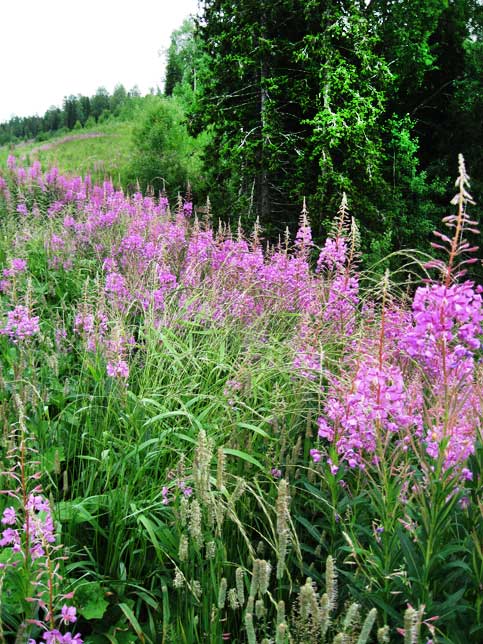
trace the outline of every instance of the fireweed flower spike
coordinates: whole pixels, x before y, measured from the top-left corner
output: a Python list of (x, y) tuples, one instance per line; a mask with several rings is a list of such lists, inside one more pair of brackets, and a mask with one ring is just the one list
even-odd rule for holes
[(35, 468), (37, 455), (32, 446), (32, 439), (27, 429), (24, 404), (18, 395), (15, 399), (18, 415), (18, 426), (14, 427), (9, 438), (9, 443), (14, 446), (7, 452), (6, 459), (11, 465), (3, 474), (12, 484), (12, 489), (2, 490), (2, 494), (7, 494), (14, 503), (4, 509), (1, 522), (5, 529), (1, 532), (0, 547), (5, 548), (3, 557), (4, 567), (14, 568), (22, 566), (22, 574), (26, 575), (28, 582), (27, 587), (32, 589), (34, 595), (24, 598), (30, 603), (36, 604), (38, 611), (36, 619), (27, 619), (24, 625), (28, 630), (32, 625), (44, 629), (43, 642), (73, 642), (82, 643), (81, 635), (63, 634), (56, 627), (56, 621), (60, 626), (71, 624), (77, 620), (75, 606), (59, 605), (67, 596), (61, 594), (62, 579), (60, 575), (60, 563), (62, 559), (61, 546), (56, 543), (55, 529), (50, 502), (42, 493), (42, 488), (38, 481), (41, 475)]
[(66, 624), (73, 623), (77, 621), (76, 612), (76, 608), (71, 606), (63, 605), (61, 612), (61, 619), (62, 623)]
[(457, 213), (444, 218), (443, 223), (454, 232), (452, 238), (437, 232), (441, 243), (433, 244), (438, 249), (447, 252), (448, 261), (435, 260), (428, 265), (441, 271), (442, 283), (434, 282), (417, 289), (413, 303), (413, 325), (402, 339), (402, 344), (410, 356), (417, 361), (431, 382), (432, 404), (426, 413), (430, 421), (426, 438), (427, 452), (434, 458), (443, 458), (445, 468), (463, 463), (473, 453), (481, 402), (474, 379), (475, 353), (480, 349), (483, 330), (483, 302), (480, 289), (471, 281), (457, 282), (466, 272), (465, 266), (474, 260), (463, 257), (476, 251), (465, 239), (466, 232), (478, 233), (477, 223), (468, 217), (466, 206), (475, 203), (468, 191), (469, 181), (462, 155), (459, 155), (459, 175), (456, 182), (459, 191), (451, 203), (457, 206)]
[[(452, 203), (458, 206), (457, 214), (445, 218), (444, 223), (453, 230), (453, 238), (439, 234), (441, 243), (436, 246), (447, 251), (448, 263), (437, 260), (429, 264), (441, 272), (443, 282), (432, 282), (416, 289), (411, 314), (405, 316), (383, 307), (378, 344), (365, 339), (362, 348), (365, 354), (362, 360), (347, 359), (346, 372), (356, 374), (347, 381), (333, 373), (326, 375), (329, 382), (323, 406), (324, 415), (319, 418), (319, 439), (334, 444), (340, 457), (351, 467), (365, 467), (368, 459), (375, 458), (379, 437), (393, 435), (404, 440), (412, 436), (422, 441), (429, 456), (436, 460), (442, 457), (445, 468), (461, 466), (473, 452), (481, 400), (475, 387), (475, 353), (480, 350), (483, 330), (483, 302), (481, 290), (470, 281), (459, 283), (455, 280), (465, 274), (464, 254), (476, 251), (465, 239), (466, 232), (477, 232), (476, 223), (468, 218), (465, 205), (473, 202), (468, 192), (469, 180), (460, 156), (458, 185), (459, 191)], [(338, 251), (350, 252), (336, 232), (335, 239), (328, 241), (319, 258), (318, 269), (335, 273), (324, 316), (330, 312), (336, 284), (351, 285), (344, 267), (346, 260)], [(403, 368), (409, 357), (416, 371), (410, 382), (406, 383)], [(351, 333), (345, 321), (352, 315), (348, 309), (339, 319), (346, 333)], [(310, 452), (315, 463), (322, 459), (322, 451), (315, 446)], [(423, 382), (429, 383), (431, 395), (423, 395)], [(336, 321), (340, 303), (336, 295), (337, 306), (334, 312)], [(417, 377), (417, 369), (423, 374), (423, 379)], [(347, 296), (345, 306), (352, 299)]]
[(9, 336), (14, 343), (22, 342), (27, 338), (32, 336), (40, 331), (38, 316), (32, 316), (31, 313), (27, 307), (23, 305), (19, 305), (7, 313), (7, 320), (5, 326), (0, 329), (0, 334)]

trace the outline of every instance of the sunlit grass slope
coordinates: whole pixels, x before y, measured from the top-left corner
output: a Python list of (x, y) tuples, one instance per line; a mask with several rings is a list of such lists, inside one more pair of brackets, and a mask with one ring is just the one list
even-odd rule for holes
[(62, 173), (71, 174), (91, 175), (94, 181), (101, 182), (106, 178), (111, 178), (116, 183), (120, 183), (120, 176), (132, 153), (131, 144), (131, 137), (133, 122), (129, 121), (122, 122), (118, 120), (95, 125), (91, 128), (86, 128), (64, 133), (45, 142), (27, 142), (18, 144), (12, 148), (6, 147), (0, 148), (0, 164), (4, 167), (8, 155), (12, 154), (20, 161), (32, 162), (38, 159), (44, 167), (57, 166)]

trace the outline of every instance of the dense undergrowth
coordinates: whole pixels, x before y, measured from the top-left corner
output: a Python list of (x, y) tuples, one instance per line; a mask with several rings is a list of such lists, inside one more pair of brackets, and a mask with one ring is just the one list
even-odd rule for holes
[(439, 233), (439, 260), (409, 254), (399, 276), (362, 271), (358, 261), (358, 232), (344, 199), (329, 238), (321, 249), (314, 246), (305, 206), (296, 238), (264, 247), (258, 225), (250, 235), (212, 226), (209, 207), (198, 220), (188, 197), (170, 210), (167, 199), (123, 194), (107, 182), (97, 187), (87, 178), (67, 178), (53, 168), (42, 174), (39, 163), (24, 169), (12, 159), (0, 178), (1, 244), (1, 303), (2, 531), (0, 560), (1, 642), (278, 642), (361, 644), (368, 642), (476, 642), (482, 638), (483, 532), (481, 418), (482, 289), (463, 276), (476, 226), (467, 216), (468, 179), (461, 159), (449, 235)]

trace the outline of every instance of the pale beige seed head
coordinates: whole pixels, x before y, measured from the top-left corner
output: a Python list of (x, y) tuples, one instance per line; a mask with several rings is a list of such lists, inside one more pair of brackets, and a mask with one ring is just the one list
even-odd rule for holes
[(245, 593), (244, 576), (244, 572), (242, 568), (238, 567), (235, 572), (236, 584), (236, 588), (238, 600), (241, 606), (245, 601)]
[(210, 541), (205, 544), (205, 556), (207, 560), (211, 560), (215, 558), (216, 554), (216, 545), (215, 541)]
[(253, 621), (253, 614), (250, 612), (245, 612), (245, 625), (248, 644), (257, 644), (256, 636)]
[(173, 585), (175, 589), (182, 589), (185, 584), (185, 579), (183, 574), (180, 569), (176, 568), (175, 575), (173, 581)]
[(378, 644), (389, 644), (390, 642), (389, 627), (386, 625), (378, 629), (377, 634), (377, 640)]
[(224, 608), (226, 600), (227, 586), (227, 582), (226, 578), (223, 577), (220, 582), (218, 597), (218, 609), (221, 610)]
[(279, 537), (277, 553), (277, 561), (276, 578), (280, 580), (283, 576), (285, 571), (285, 563), (288, 550), (288, 532), (284, 531)]
[(280, 600), (277, 605), (277, 624), (279, 625), (283, 623), (285, 623), (286, 619), (285, 608), (285, 602), (282, 600)]
[(212, 458), (212, 445), (204, 430), (200, 430), (193, 460), (193, 479), (196, 495), (199, 500), (204, 503), (209, 503), (210, 483), (210, 465)]
[(191, 590), (196, 600), (199, 600), (202, 594), (202, 589), (201, 584), (198, 580), (194, 580), (191, 584)]
[(324, 593), (320, 599), (320, 609), (319, 613), (320, 619), (320, 627), (321, 637), (324, 638), (327, 632), (330, 625), (330, 612), (329, 599), (327, 593)]
[(360, 605), (354, 602), (349, 607), (345, 616), (343, 623), (343, 628), (345, 632), (351, 631), (359, 621), (360, 615)]
[(217, 452), (217, 489), (221, 491), (223, 489), (224, 483), (225, 456), (224, 451), (222, 447), (220, 447)]
[(255, 603), (255, 612), (257, 619), (261, 619), (265, 616), (266, 612), (266, 611), (263, 600), (262, 599), (258, 599)]
[(188, 557), (188, 539), (186, 535), (182, 535), (180, 540), (179, 549), (179, 557), (180, 561), (187, 561)]
[(237, 589), (235, 588), (230, 588), (227, 594), (228, 602), (228, 604), (232, 610), (237, 610), (240, 606), (240, 604), (238, 600), (238, 596)]
[(250, 588), (250, 599), (253, 601), (258, 591), (259, 586), (260, 572), (260, 560), (256, 559), (253, 563), (253, 567), (251, 583)]
[(326, 592), (328, 597), (329, 605), (329, 610), (330, 612), (334, 611), (337, 605), (337, 573), (334, 562), (333, 558), (329, 555), (326, 561), (326, 572), (325, 576), (326, 580)]
[(362, 626), (360, 634), (358, 639), (357, 644), (367, 644), (368, 641), (377, 616), (377, 609), (373, 608), (369, 612)]
[(404, 644), (418, 644), (419, 638), (418, 636), (420, 624), (418, 611), (411, 607), (408, 607), (405, 612), (404, 617)]
[(201, 524), (202, 520), (201, 509), (197, 499), (194, 499), (191, 504), (189, 522), (188, 529), (191, 536), (196, 543), (201, 546), (203, 541)]
[(180, 504), (180, 518), (181, 526), (184, 527), (187, 525), (188, 520), (190, 513), (190, 506), (188, 497), (182, 496)]
[(265, 560), (259, 560), (259, 566), (258, 589), (261, 596), (267, 593), (269, 586), (270, 577), (271, 571), (271, 566), (269, 562)]

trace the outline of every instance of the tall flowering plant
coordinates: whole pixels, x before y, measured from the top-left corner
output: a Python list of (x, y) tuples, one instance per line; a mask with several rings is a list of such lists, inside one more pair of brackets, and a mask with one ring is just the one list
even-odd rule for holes
[[(323, 407), (324, 415), (319, 420), (319, 437), (335, 445), (338, 455), (352, 467), (364, 467), (366, 462), (377, 458), (377, 446), (391, 434), (404, 443), (419, 443), (440, 468), (458, 467), (465, 477), (469, 475), (463, 464), (473, 452), (481, 409), (476, 389), (475, 368), (475, 354), (480, 349), (483, 330), (483, 310), (482, 289), (469, 280), (457, 282), (466, 272), (465, 266), (474, 260), (465, 258), (466, 254), (476, 251), (465, 239), (465, 232), (477, 232), (476, 223), (468, 218), (465, 207), (473, 201), (467, 190), (470, 183), (460, 156), (459, 191), (452, 203), (458, 204), (458, 213), (443, 220), (453, 231), (453, 238), (437, 233), (440, 242), (435, 246), (448, 252), (448, 261), (432, 260), (427, 267), (440, 269), (442, 280), (426, 283), (415, 291), (410, 313), (391, 311), (383, 297), (380, 317), (366, 320), (361, 341), (339, 376), (333, 373), (326, 375), (329, 382)], [(327, 266), (336, 271), (341, 271), (341, 244), (337, 237), (322, 251), (319, 267)], [(315, 460), (321, 460), (321, 451), (316, 447), (311, 452)], [(345, 373), (353, 374), (348, 379)]]
[(428, 454), (439, 461), (444, 468), (461, 466), (473, 451), (481, 412), (475, 374), (475, 356), (481, 345), (481, 337), (483, 333), (483, 310), (482, 289), (469, 280), (458, 282), (466, 273), (466, 266), (477, 260), (473, 257), (467, 257), (477, 250), (477, 246), (471, 246), (466, 239), (466, 232), (478, 233), (477, 223), (469, 218), (466, 205), (474, 203), (469, 192), (469, 180), (462, 155), (459, 156), (459, 173), (456, 183), (458, 191), (451, 203), (457, 206), (457, 213), (442, 220), (452, 232), (452, 237), (436, 231), (439, 242), (432, 245), (447, 255), (447, 260), (435, 259), (427, 267), (439, 269), (441, 279), (417, 288), (412, 307), (412, 323), (401, 340), (402, 347), (417, 364), (426, 377), (425, 405), (426, 447)]
[(10, 446), (6, 454), (7, 468), (2, 474), (2, 487), (0, 491), (7, 499), (1, 518), (1, 528), (0, 547), (4, 552), (0, 566), (0, 576), (2, 584), (7, 583), (14, 571), (21, 580), (24, 591), (24, 621), (20, 624), (15, 641), (36, 644), (36, 640), (29, 635), (39, 636), (48, 644), (83, 644), (81, 636), (65, 629), (77, 621), (76, 608), (68, 603), (73, 593), (62, 594), (61, 564), (63, 559), (62, 546), (57, 543), (51, 505), (43, 493), (39, 481), (41, 474), (38, 468), (37, 454), (26, 426), (26, 419), (22, 401), (16, 395), (16, 404), (19, 416), (18, 424), (9, 436)]

